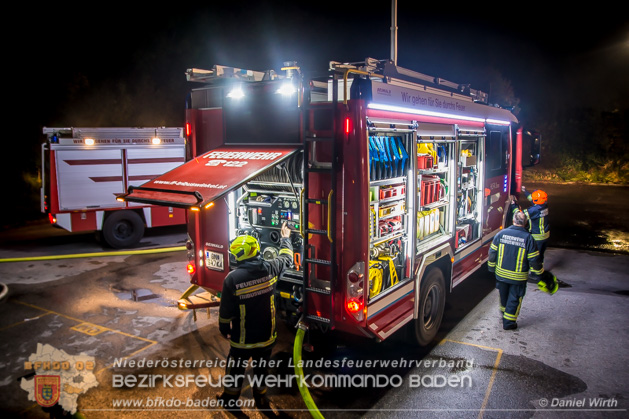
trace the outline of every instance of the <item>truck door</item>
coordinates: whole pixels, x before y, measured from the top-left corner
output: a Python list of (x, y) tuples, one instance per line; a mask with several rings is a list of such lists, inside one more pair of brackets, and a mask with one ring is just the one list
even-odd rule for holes
[(509, 182), (509, 177), (511, 141), (510, 131), (508, 126), (488, 126), (485, 147), (485, 158), (486, 164), (485, 169), (484, 210), (483, 236), (492, 235), (496, 233), (503, 224), (503, 220), (509, 220), (510, 214), (506, 214), (508, 211)]
[[(196, 248), (191, 261), (197, 267), (191, 282), (202, 287), (220, 291), (224, 277), (229, 271), (229, 214), (235, 210), (233, 204), (227, 203), (229, 193), (270, 168), (286, 160), (298, 151), (301, 146), (297, 145), (269, 146), (253, 146), (236, 145), (218, 147), (136, 188), (130, 187), (128, 193), (122, 197), (126, 201), (184, 208), (189, 209), (189, 233)], [(274, 212), (269, 211), (267, 215), (263, 207), (259, 206), (261, 217), (272, 218)], [(282, 205), (293, 203), (281, 200)]]

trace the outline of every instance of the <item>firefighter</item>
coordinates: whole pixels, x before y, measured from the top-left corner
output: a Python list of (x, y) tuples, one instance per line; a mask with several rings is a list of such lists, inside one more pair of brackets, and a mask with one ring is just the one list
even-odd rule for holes
[(516, 211), (513, 216), (513, 225), (499, 232), (493, 239), (489, 252), (488, 267), (490, 272), (494, 272), (496, 277), (496, 287), (499, 291), (500, 303), (500, 310), (503, 314), (502, 320), (504, 330), (510, 330), (517, 329), (517, 318), (519, 314), (523, 298), (526, 292), (529, 271), (539, 279), (544, 272), (543, 263), (540, 259), (539, 253), (532, 235), (526, 230), (527, 216), (521, 211)]
[[(541, 261), (544, 262), (544, 255), (550, 235), (550, 228), (548, 216), (549, 210), (548, 211), (547, 194), (541, 190), (536, 190), (533, 192), (527, 194), (527, 199), (534, 204), (527, 209), (523, 210), (529, 221), (529, 231), (536, 242), (540, 255)], [(522, 191), (526, 194), (526, 188), (522, 185)]]
[[(280, 231), (280, 249), (278, 257), (272, 260), (261, 259), (259, 242), (255, 237), (247, 235), (237, 237), (231, 244), (229, 249), (237, 261), (237, 268), (229, 273), (224, 280), (219, 311), (219, 329), (222, 335), (230, 340), (230, 349), (227, 361), (225, 375), (231, 378), (225, 382), (224, 392), (218, 397), (229, 410), (242, 413), (234, 406), (240, 394), (247, 364), (253, 365), (254, 374), (263, 380), (268, 372), (267, 367), (276, 338), (275, 320), (276, 316), (275, 293), (276, 283), (285, 268), (289, 267), (293, 259), (293, 249), (290, 240), (290, 230), (284, 222)], [(260, 410), (270, 409), (265, 386), (253, 387), (255, 405)]]

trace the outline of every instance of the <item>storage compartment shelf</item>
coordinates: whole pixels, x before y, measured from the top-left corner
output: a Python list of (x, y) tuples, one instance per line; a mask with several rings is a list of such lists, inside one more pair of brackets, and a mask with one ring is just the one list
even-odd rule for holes
[(383, 236), (376, 239), (371, 240), (370, 243), (371, 246), (377, 245), (387, 241), (394, 240), (400, 238), (404, 236), (404, 232), (400, 230), (400, 232), (393, 233), (389, 235)]
[(447, 200), (439, 200), (441, 201), (436, 201), (432, 203), (424, 205), (419, 207), (421, 211), (422, 210), (427, 210), (437, 208), (444, 206), (449, 205), (449, 201)]
[(381, 186), (385, 185), (386, 186), (406, 183), (406, 177), (404, 176), (405, 177), (400, 177), (388, 179), (370, 181), (370, 186)]
[(392, 203), (398, 201), (402, 201), (406, 199), (407, 198), (403, 195), (404, 196), (387, 198), (384, 199), (371, 201), (370, 204), (370, 205), (381, 204)]

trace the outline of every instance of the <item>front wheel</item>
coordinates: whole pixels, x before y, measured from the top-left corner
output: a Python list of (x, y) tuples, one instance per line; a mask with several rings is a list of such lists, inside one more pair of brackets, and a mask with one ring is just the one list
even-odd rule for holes
[(114, 248), (124, 248), (132, 246), (138, 243), (144, 235), (144, 223), (141, 217), (136, 212), (127, 210), (112, 212), (106, 219), (103, 225), (103, 230), (102, 235), (108, 245)]
[(441, 324), (445, 305), (445, 289), (443, 272), (438, 268), (433, 268), (426, 274), (421, 282), (418, 318), (414, 320), (414, 324), (413, 331), (416, 342), (421, 346), (427, 346), (435, 337)]

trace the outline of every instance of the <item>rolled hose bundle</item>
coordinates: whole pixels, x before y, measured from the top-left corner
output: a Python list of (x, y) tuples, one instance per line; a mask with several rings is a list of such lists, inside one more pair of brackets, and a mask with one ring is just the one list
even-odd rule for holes
[[(299, 324), (294, 343), (293, 353), (295, 374), (300, 377), (303, 377), (303, 370), (301, 366), (301, 358), (302, 346), (306, 328), (303, 324)], [(323, 419), (322, 415), (318, 409), (306, 385), (300, 380), (298, 380), (298, 387), (304, 401), (312, 417), (318, 419)]]

